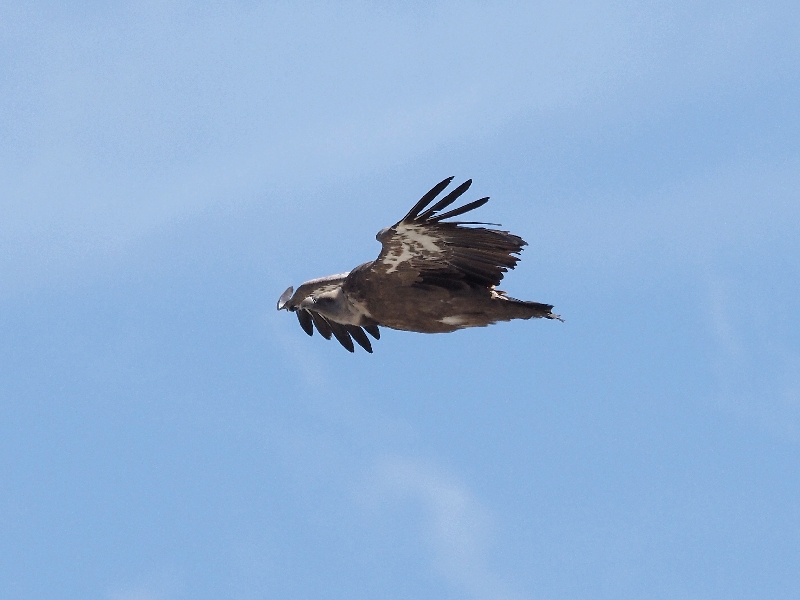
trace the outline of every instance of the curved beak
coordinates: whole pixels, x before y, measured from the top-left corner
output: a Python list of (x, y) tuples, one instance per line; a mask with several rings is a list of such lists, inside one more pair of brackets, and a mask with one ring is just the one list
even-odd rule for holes
[(294, 290), (292, 286), (291, 286), (284, 291), (284, 292), (280, 297), (277, 303), (277, 310), (285, 309), (287, 304), (292, 295)]

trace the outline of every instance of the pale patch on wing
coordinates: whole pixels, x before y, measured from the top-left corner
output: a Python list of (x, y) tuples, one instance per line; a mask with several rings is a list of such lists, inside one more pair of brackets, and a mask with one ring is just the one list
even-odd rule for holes
[(401, 264), (419, 257), (423, 258), (443, 253), (444, 249), (440, 248), (441, 238), (431, 234), (428, 228), (411, 224), (398, 224), (395, 229), (395, 240), (392, 248), (382, 260), (384, 264), (388, 265), (387, 274), (397, 271)]
[(440, 318), (440, 322), (447, 325), (462, 325), (467, 322), (467, 318), (463, 315), (455, 315), (453, 316), (448, 316), (441, 319)]

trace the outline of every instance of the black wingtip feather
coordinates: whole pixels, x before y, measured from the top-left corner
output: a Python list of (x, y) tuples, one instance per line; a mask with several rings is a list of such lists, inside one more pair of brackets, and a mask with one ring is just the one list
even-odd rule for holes
[(411, 209), (402, 220), (403, 221), (413, 220), (423, 208), (429, 204), (439, 193), (447, 187), (454, 178), (454, 175), (441, 181), (427, 192)]
[(333, 334), (342, 346), (350, 352), (354, 353), (354, 347), (353, 342), (348, 332), (344, 326), (334, 321), (328, 321)]
[(298, 320), (301, 326), (306, 333), (310, 336), (312, 336), (314, 330), (312, 322), (312, 317), (310, 313), (306, 310), (298, 310), (296, 312)]
[(431, 222), (438, 222), (448, 218), (460, 215), (475, 209), (485, 204), (489, 199), (489, 197), (485, 197), (469, 203), (456, 209), (430, 219), (428, 220)]
[(372, 353), (373, 351), (371, 344), (368, 337), (360, 327), (351, 325), (347, 325), (346, 328), (348, 332), (355, 341), (365, 350), (369, 353)]
[(362, 327), (375, 339), (378, 340), (380, 339), (380, 331), (378, 325), (366, 325)]
[[(502, 227), (502, 224), (498, 223), (487, 222), (465, 221), (448, 221), (448, 224), (453, 225), (484, 225), (489, 226)], [(527, 245), (527, 243), (524, 244)]]
[(315, 312), (311, 311), (310, 313), (312, 317), (313, 322), (320, 334), (327, 340), (331, 340), (332, 332), (330, 326), (325, 318), (321, 315)]
[(419, 221), (423, 221), (437, 212), (448, 206), (457, 200), (462, 194), (468, 190), (472, 183), (472, 179), (468, 179), (430, 208), (417, 216), (415, 220)]

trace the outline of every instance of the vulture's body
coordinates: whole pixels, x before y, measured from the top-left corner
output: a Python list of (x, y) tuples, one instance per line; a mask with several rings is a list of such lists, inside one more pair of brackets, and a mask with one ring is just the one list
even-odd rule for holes
[(561, 319), (551, 312), (552, 305), (517, 300), (496, 289), (506, 271), (514, 268), (518, 260), (517, 256), (526, 242), (519, 237), (504, 231), (473, 226), (485, 223), (443, 221), (474, 209), (486, 203), (489, 198), (483, 198), (445, 213), (439, 212), (451, 204), (470, 187), (470, 179), (430, 207), (425, 209), (453, 180), (449, 177), (429, 191), (400, 222), (376, 234), (383, 248), (376, 260), (359, 266), (347, 273), (311, 280), (301, 285), (295, 293), (291, 287), (280, 297), (278, 308), (296, 312), (301, 325), (310, 336), (315, 328), (328, 340), (333, 336), (349, 351), (354, 351), (353, 339), (368, 351), (373, 351), (365, 330), (378, 340), (379, 326), (425, 333), (444, 333), (467, 327), (485, 326), (500, 321), (536, 318)]

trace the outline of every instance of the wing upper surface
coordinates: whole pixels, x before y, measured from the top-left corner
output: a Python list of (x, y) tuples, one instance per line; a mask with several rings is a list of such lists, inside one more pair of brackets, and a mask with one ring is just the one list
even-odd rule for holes
[(506, 231), (466, 225), (487, 225), (483, 223), (443, 221), (446, 219), (466, 213), (486, 203), (489, 198), (482, 198), (445, 213), (439, 213), (458, 199), (470, 186), (471, 180), (466, 181), (428, 209), (425, 208), (452, 182), (452, 177), (439, 183), (424, 196), (399, 223), (380, 232), (376, 238), (382, 243), (382, 251), (371, 267), (372, 272), (381, 277), (393, 276), (411, 283), (426, 283), (448, 287), (467, 285), (489, 287), (499, 284), (505, 272), (515, 267), (519, 253), (526, 242), (521, 238)]

